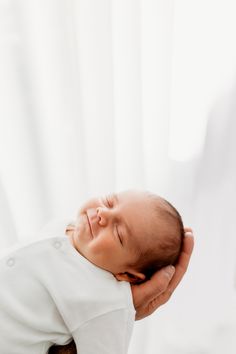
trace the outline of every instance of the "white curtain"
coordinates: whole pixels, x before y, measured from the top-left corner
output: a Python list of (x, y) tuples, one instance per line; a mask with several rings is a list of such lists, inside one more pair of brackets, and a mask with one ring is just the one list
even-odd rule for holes
[(36, 231), (52, 219), (72, 217), (83, 200), (93, 195), (130, 188), (142, 188), (151, 190), (169, 199), (180, 210), (186, 225), (192, 225), (196, 235), (196, 247), (188, 273), (169, 303), (147, 319), (136, 323), (129, 354), (232, 354), (236, 352), (235, 251), (235, 216), (236, 178), (234, 133), (236, 128), (235, 119), (236, 108), (234, 103), (236, 70), (235, 21), (236, 4), (234, 0), (22, 0), (0, 0), (0, 244), (2, 248), (9, 246), (25, 236), (33, 238)]

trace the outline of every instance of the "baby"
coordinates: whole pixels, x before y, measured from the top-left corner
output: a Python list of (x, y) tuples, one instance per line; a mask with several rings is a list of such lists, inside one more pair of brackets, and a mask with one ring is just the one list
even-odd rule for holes
[[(85, 203), (79, 211), (75, 221), (62, 230), (12, 251), (8, 256), (0, 261), (0, 281), (1, 285), (0, 300), (0, 347), (3, 353), (14, 354), (28, 354), (55, 353), (74, 354), (78, 348), (79, 354), (91, 353), (102, 354), (123, 354), (127, 353), (135, 316), (131, 290), (129, 283), (141, 283), (151, 276), (154, 272), (163, 266), (176, 263), (180, 253), (184, 235), (183, 223), (179, 214), (173, 206), (160, 197), (147, 192), (137, 191), (127, 191), (93, 199)], [(73, 337), (74, 342), (64, 348), (60, 346), (70, 342)]]
[[(118, 194), (113, 194), (106, 197), (92, 199), (83, 205), (79, 212), (74, 224), (68, 225), (67, 229), (67, 233), (74, 248), (84, 257), (95, 265), (112, 273), (117, 280), (133, 283), (143, 282), (159, 269), (170, 264), (175, 264), (180, 253), (184, 235), (184, 229), (181, 217), (176, 209), (168, 202), (162, 198), (149, 192), (131, 191), (126, 191)], [(76, 353), (75, 345), (72, 342), (69, 349), (65, 347), (64, 352), (62, 347), (56, 351), (56, 347), (52, 348), (50, 353)]]
[(126, 191), (118, 194), (114, 194), (103, 198), (97, 198), (89, 200), (80, 210), (74, 225), (68, 225), (67, 232), (73, 246), (78, 252), (95, 265), (110, 272), (120, 281), (127, 281), (131, 283), (144, 281), (148, 278), (156, 271), (162, 267), (171, 264), (175, 264), (179, 256), (184, 235), (184, 229), (181, 217), (175, 208), (168, 202), (162, 198), (149, 192), (131, 191)]

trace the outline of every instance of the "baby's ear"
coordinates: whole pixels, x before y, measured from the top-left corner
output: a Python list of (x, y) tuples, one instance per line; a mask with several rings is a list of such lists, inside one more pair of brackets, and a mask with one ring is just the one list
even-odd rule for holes
[(116, 279), (119, 281), (126, 281), (130, 283), (135, 284), (140, 283), (144, 281), (146, 277), (145, 276), (143, 273), (141, 273), (134, 271), (131, 272), (119, 273), (115, 275)]

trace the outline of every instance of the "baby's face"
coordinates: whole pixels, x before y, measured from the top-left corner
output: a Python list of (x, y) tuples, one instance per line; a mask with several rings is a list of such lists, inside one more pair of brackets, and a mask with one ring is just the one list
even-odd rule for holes
[[(148, 246), (148, 241), (145, 237), (153, 227), (152, 222), (153, 208), (146, 192), (134, 191), (126, 191), (120, 193), (92, 199), (85, 203), (80, 210), (77, 218), (75, 231), (73, 236), (74, 246), (83, 256), (96, 265), (117, 275), (129, 272), (134, 273), (127, 265), (135, 262), (138, 256), (138, 250)], [(122, 278), (118, 277), (119, 280), (126, 280)]]

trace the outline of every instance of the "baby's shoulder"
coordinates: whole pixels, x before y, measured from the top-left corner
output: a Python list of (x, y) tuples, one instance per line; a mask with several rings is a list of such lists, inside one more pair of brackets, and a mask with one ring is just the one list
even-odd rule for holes
[(35, 256), (40, 253), (41, 253), (55, 249), (56, 249), (65, 241), (66, 237), (67, 236), (64, 236), (40, 235), (36, 238), (31, 240), (21, 240), (17, 242), (11, 246), (1, 250), (0, 254), (0, 258), (1, 260), (7, 257), (12, 256), (18, 256), (22, 258), (28, 255)]

